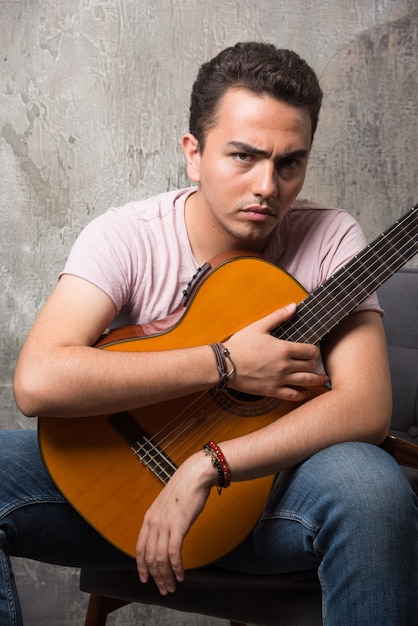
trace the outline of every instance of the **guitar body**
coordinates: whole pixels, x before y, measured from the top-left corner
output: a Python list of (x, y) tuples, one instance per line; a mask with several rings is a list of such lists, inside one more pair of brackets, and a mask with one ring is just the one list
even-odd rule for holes
[[(149, 470), (109, 421), (111, 415), (82, 418), (66, 418), (40, 417), (38, 425), (39, 442), (45, 464), (55, 483), (75, 509), (105, 538), (124, 552), (134, 557), (137, 537), (145, 513), (164, 485), (154, 472)], [(99, 349), (115, 351), (163, 351), (223, 341), (242, 328), (275, 310), (293, 302), (299, 303), (307, 295), (304, 289), (285, 272), (266, 259), (249, 255), (226, 259), (210, 271), (191, 295), (189, 304), (179, 322), (172, 328), (159, 334), (144, 336), (140, 326), (112, 331), (96, 344)], [(237, 437), (263, 427), (292, 410), (297, 404), (229, 391), (212, 390), (141, 408), (122, 414), (140, 427), (176, 466), (211, 439), (219, 441)], [(219, 496), (216, 489), (212, 490), (204, 510), (193, 525), (184, 542), (183, 556), (185, 568), (198, 567), (215, 561), (239, 544), (251, 531), (259, 518), (273, 483), (274, 475), (249, 481), (234, 483)], [(321, 393), (326, 389), (321, 387), (316, 392)]]

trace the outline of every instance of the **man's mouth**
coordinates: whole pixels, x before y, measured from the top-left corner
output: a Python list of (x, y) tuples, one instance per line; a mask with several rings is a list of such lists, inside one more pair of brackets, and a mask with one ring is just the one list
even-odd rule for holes
[(252, 205), (241, 210), (245, 213), (250, 217), (255, 220), (261, 220), (259, 221), (265, 220), (270, 217), (275, 217), (274, 211), (269, 207), (262, 206), (258, 205)]

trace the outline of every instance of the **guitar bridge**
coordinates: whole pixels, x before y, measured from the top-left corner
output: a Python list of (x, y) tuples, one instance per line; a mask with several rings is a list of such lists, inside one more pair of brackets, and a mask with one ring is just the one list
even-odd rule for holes
[(114, 413), (109, 419), (108, 423), (130, 447), (135, 455), (146, 468), (150, 471), (165, 485), (177, 469), (177, 466), (170, 458), (155, 442), (129, 413), (126, 412)]

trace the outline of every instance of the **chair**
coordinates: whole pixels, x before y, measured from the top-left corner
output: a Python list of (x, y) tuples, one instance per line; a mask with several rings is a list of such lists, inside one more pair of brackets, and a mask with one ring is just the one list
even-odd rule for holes
[[(303, 572), (273, 576), (240, 574), (223, 570), (214, 566), (210, 566), (188, 572), (186, 581), (178, 586), (177, 592), (162, 598), (153, 582), (144, 585), (139, 583), (136, 572), (105, 570), (81, 570), (80, 589), (91, 594), (85, 626), (103, 626), (109, 613), (131, 602), (159, 605), (187, 612), (199, 613), (230, 620), (231, 626), (244, 626), (248, 623), (263, 624), (267, 626), (318, 626), (322, 624), (321, 609), (321, 592), (316, 571)], [(384, 318), (393, 384), (394, 404), (392, 426), (393, 434), (418, 444), (418, 270), (400, 270), (379, 289), (380, 302), (386, 313)], [(404, 468), (409, 480), (418, 494), (418, 469)], [(280, 607), (280, 623), (277, 616), (277, 607)]]
[[(103, 626), (106, 622), (107, 614), (120, 607), (131, 602), (137, 602), (161, 606), (186, 612), (206, 614), (215, 617), (230, 619), (231, 626), (243, 626), (247, 623), (260, 623), (272, 626), (278, 626), (277, 617), (277, 606), (280, 605), (283, 624), (294, 626), (321, 626), (321, 590), (315, 571), (273, 576), (259, 576), (235, 573), (211, 566), (188, 571), (186, 581), (179, 585), (175, 593), (164, 597), (160, 595), (154, 583), (140, 584), (136, 572), (107, 570), (99, 571), (83, 569), (81, 573), (80, 587), (91, 594), (85, 626)], [(305, 618), (309, 614), (309, 623)]]
[[(398, 272), (379, 288), (379, 297), (381, 305), (385, 312), (384, 322), (386, 334), (391, 371), (393, 394), (393, 410), (391, 424), (391, 433), (418, 445), (418, 269), (403, 269)], [(403, 467), (405, 472), (415, 491), (418, 495), (418, 470), (407, 467)]]

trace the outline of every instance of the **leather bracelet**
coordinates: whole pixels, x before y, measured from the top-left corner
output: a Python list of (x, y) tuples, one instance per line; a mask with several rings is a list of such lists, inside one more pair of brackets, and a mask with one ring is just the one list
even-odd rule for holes
[[(214, 353), (219, 374), (219, 381), (215, 388), (217, 390), (222, 390), (226, 389), (229, 379), (235, 371), (235, 365), (233, 361), (229, 352), (222, 343), (214, 343), (210, 345)], [(228, 372), (227, 366), (226, 359), (228, 359), (231, 365), (231, 368)]]

